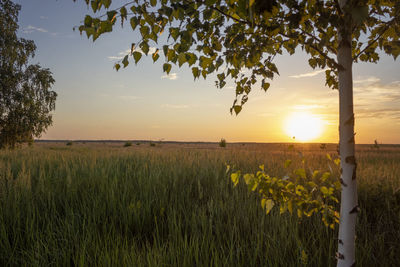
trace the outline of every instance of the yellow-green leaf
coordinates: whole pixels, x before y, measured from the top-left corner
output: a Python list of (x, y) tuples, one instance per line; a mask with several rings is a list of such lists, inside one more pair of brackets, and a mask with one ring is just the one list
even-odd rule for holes
[(265, 208), (266, 206), (266, 212), (268, 215), (270, 211), (271, 211), (275, 204), (273, 200), (269, 199), (266, 201)]
[(140, 59), (141, 59), (142, 55), (143, 54), (137, 51), (135, 51), (134, 53), (133, 51), (133, 55), (135, 62), (136, 65), (137, 63)]
[(234, 184), (235, 187), (237, 185), (239, 181), (240, 173), (238, 172), (234, 173), (231, 174), (231, 179)]

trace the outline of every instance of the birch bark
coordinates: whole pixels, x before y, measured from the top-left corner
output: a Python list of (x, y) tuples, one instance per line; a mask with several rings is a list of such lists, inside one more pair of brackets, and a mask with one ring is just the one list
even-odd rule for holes
[[(350, 15), (345, 15), (346, 21), (338, 31), (339, 43), (337, 58), (340, 68), (338, 72), (339, 90), (339, 152), (341, 160), (341, 181), (342, 185), (341, 198), (339, 234), (337, 258), (337, 267), (349, 267), (355, 265), (355, 230), (358, 207), (357, 202), (356, 171), (355, 149), (354, 130), (353, 95), (352, 60), (351, 34), (352, 26)], [(343, 12), (347, 12), (343, 8), (346, 4), (347, 0), (338, 1)]]

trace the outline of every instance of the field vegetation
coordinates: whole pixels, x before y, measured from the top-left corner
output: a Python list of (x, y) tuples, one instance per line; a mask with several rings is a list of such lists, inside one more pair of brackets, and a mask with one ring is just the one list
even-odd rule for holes
[[(268, 216), (261, 208), (259, 196), (249, 191), (242, 181), (234, 188), (226, 170), (226, 164), (234, 165), (243, 171), (255, 172), (260, 164), (264, 164), (267, 173), (281, 177), (287, 173), (283, 163), (289, 158), (298, 167), (304, 157), (307, 171), (329, 169), (326, 153), (337, 158), (336, 145), (328, 144), (322, 150), (319, 144), (233, 144), (221, 149), (218, 144), (176, 144), (164, 142), (162, 146), (136, 146), (124, 147), (122, 143), (91, 143), (85, 144), (76, 142), (73, 146), (67, 146), (63, 143), (42, 143), (12, 151), (0, 151), (0, 266), (265, 266), (336, 266), (337, 226), (334, 231), (324, 226), (319, 215), (300, 219), (289, 214), (279, 215), (279, 209), (274, 208)], [(400, 146), (380, 145), (379, 151), (370, 146), (357, 146), (359, 199), (360, 210), (357, 227), (357, 262), (359, 266), (396, 266), (400, 260)], [(338, 175), (337, 169), (333, 169), (333, 174)]]

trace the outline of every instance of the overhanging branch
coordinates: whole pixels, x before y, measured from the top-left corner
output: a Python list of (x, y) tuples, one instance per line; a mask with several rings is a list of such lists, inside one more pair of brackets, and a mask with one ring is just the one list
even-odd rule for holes
[(357, 60), (360, 55), (361, 55), (369, 48), (373, 45), (384, 35), (391, 25), (397, 18), (397, 16), (396, 16), (391, 20), (390, 21), (383, 23), (386, 24), (385, 26), (378, 35), (377, 37), (372, 40), (373, 41), (368, 42), (368, 45), (357, 54), (353, 57), (353, 62)]

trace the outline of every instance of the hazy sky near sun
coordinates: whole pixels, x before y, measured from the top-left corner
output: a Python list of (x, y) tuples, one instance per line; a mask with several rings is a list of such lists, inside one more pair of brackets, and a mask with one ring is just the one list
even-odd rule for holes
[[(138, 66), (131, 64), (117, 73), (113, 68), (114, 63), (130, 49), (130, 43), (139, 41), (139, 36), (131, 30), (128, 24), (123, 28), (116, 26), (112, 33), (103, 35), (94, 43), (71, 28), (80, 24), (86, 14), (91, 12), (81, 0), (75, 3), (71, 0), (17, 0), (22, 6), (19, 18), (19, 37), (34, 40), (37, 46), (36, 57), (31, 61), (51, 69), (56, 82), (53, 88), (58, 94), (52, 125), (41, 139), (130, 139), (194, 141), (217, 141), (222, 137), (228, 141), (281, 142), (292, 142), (291, 138), (285, 131), (285, 123), (294, 113), (308, 112), (323, 122), (321, 136), (311, 142), (338, 142), (338, 92), (325, 86), (325, 76), (323, 71), (308, 66), (307, 55), (299, 50), (292, 57), (286, 54), (277, 57), (276, 61), (280, 74), (271, 83), (270, 89), (265, 93), (256, 86), (239, 116), (230, 115), (229, 110), (234, 99), (233, 83), (229, 83), (222, 89), (216, 89), (213, 77), (194, 81), (190, 69), (185, 65), (180, 69), (175, 65), (168, 77), (162, 72), (163, 54), (154, 65), (150, 57), (143, 57)], [(379, 64), (359, 63), (354, 65), (354, 93), (357, 143), (372, 143), (376, 139), (383, 143), (400, 143), (400, 61), (382, 54)]]

